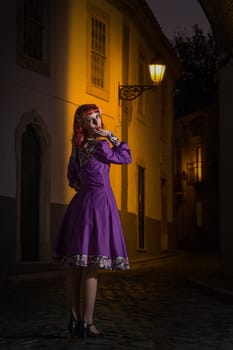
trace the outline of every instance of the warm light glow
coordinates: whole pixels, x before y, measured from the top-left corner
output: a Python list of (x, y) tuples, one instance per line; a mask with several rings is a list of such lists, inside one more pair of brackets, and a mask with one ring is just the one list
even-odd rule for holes
[(166, 66), (162, 64), (157, 64), (158, 63), (154, 64), (150, 64), (149, 66), (150, 74), (151, 78), (155, 85), (159, 85), (163, 79), (166, 67)]
[(194, 167), (195, 174), (195, 178), (197, 182), (203, 181), (202, 180), (202, 150), (200, 145), (197, 145), (195, 151), (195, 169)]

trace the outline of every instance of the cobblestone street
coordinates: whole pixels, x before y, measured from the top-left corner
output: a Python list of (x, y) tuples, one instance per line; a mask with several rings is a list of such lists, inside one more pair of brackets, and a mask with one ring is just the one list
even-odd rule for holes
[(177, 255), (148, 262), (133, 264), (131, 270), (124, 272), (117, 272), (101, 271), (98, 291), (95, 320), (98, 328), (105, 331), (105, 338), (96, 340), (92, 339), (87, 340), (70, 338), (67, 328), (69, 317), (69, 310), (64, 279), (60, 277), (29, 279), (8, 282), (1, 285), (0, 336), (0, 350), (37, 350), (114, 349), (199, 350), (233, 350), (233, 303), (224, 300), (188, 282), (192, 279), (204, 278), (218, 270), (216, 259), (204, 254), (190, 253), (181, 253)]

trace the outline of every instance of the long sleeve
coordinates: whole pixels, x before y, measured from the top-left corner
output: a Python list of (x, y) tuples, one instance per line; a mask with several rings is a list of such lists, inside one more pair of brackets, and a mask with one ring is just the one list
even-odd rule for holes
[(79, 188), (79, 178), (73, 157), (71, 156), (69, 160), (67, 171), (67, 178), (69, 183), (70, 184), (68, 185), (76, 190), (80, 189)]
[(132, 162), (131, 152), (127, 144), (128, 143), (122, 142), (117, 146), (110, 147), (109, 143), (107, 141), (103, 140), (101, 141), (100, 141), (95, 153), (95, 157), (99, 160), (106, 163), (123, 164), (128, 164)]

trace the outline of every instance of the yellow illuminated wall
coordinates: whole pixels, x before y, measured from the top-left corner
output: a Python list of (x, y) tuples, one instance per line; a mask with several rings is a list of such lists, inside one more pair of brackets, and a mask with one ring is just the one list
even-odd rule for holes
[[(110, 130), (120, 139), (129, 143), (134, 161), (123, 170), (121, 166), (112, 165), (110, 174), (112, 186), (120, 213), (122, 209), (122, 198), (127, 201), (123, 203), (123, 223), (127, 232), (129, 243), (135, 252), (137, 248), (137, 237), (138, 223), (137, 219), (138, 207), (138, 165), (142, 166), (145, 170), (145, 217), (156, 232), (156, 238), (160, 235), (159, 228), (161, 217), (161, 178), (167, 178), (167, 213), (169, 222), (173, 221), (172, 172), (172, 121), (173, 117), (171, 76), (168, 68), (165, 74), (168, 84), (169, 93), (166, 102), (166, 120), (167, 136), (165, 141), (161, 139), (161, 128), (165, 128), (161, 122), (164, 116), (162, 111), (163, 91), (160, 86), (155, 90), (146, 92), (140, 105), (140, 114), (138, 100), (127, 102), (118, 101), (118, 85), (125, 79), (122, 75), (122, 60), (125, 54), (122, 50), (123, 32), (123, 24), (127, 23), (130, 35), (129, 45), (128, 84), (138, 84), (138, 55), (142, 51), (145, 62), (147, 65), (155, 53), (133, 22), (127, 22), (123, 13), (109, 2), (104, 0), (94, 1), (80, 1), (70, 0), (66, 2), (59, 2), (57, 9), (57, 33), (61, 37), (56, 46), (56, 53), (57, 59), (56, 72), (59, 76), (57, 80), (57, 90), (63, 101), (63, 108), (58, 111), (57, 118), (58, 128), (63, 130), (60, 141), (55, 137), (52, 158), (56, 159), (58, 152), (64, 161), (60, 163), (53, 160), (53, 175), (57, 177), (52, 186), (52, 197), (54, 202), (67, 204), (74, 194), (73, 190), (68, 187), (66, 176), (66, 168), (71, 150), (71, 144), (73, 117), (76, 108), (83, 103), (95, 103), (100, 106), (103, 112), (103, 121), (106, 129)], [(92, 12), (107, 22), (107, 47), (106, 51), (107, 71), (107, 90), (102, 95), (92, 91), (88, 82), (90, 74), (90, 49), (88, 43), (90, 39), (89, 17)], [(146, 227), (147, 242), (147, 246), (160, 243), (153, 243), (153, 232)], [(147, 69), (145, 78), (148, 85), (152, 83), (149, 79), (149, 70)], [(123, 131), (123, 112), (125, 118)]]
[[(167, 219), (170, 228), (173, 224), (172, 165), (172, 122), (173, 118), (172, 93), (174, 80), (177, 73), (177, 61), (166, 39), (147, 5), (145, 0), (97, 0), (73, 0), (49, 1), (49, 23), (44, 28), (43, 43), (46, 49), (37, 44), (43, 53), (43, 59), (39, 62), (33, 57), (28, 57), (24, 49), (24, 40), (18, 41), (16, 30), (21, 22), (21, 30), (18, 34), (23, 34), (24, 15), (18, 12), (19, 1), (4, 2), (4, 10), (0, 14), (3, 26), (8, 35), (3, 37), (4, 49), (1, 59), (3, 91), (3, 99), (0, 105), (4, 121), (2, 128), (2, 155), (8, 154), (0, 184), (3, 207), (11, 208), (8, 216), (2, 215), (3, 231), (2, 264), (8, 273), (11, 266), (14, 273), (19, 270), (14, 268), (19, 256), (21, 220), (21, 152), (19, 147), (24, 126), (31, 123), (35, 124), (42, 147), (39, 194), (40, 209), (37, 213), (40, 217), (40, 259), (47, 262), (51, 252), (50, 242), (57, 230), (67, 205), (75, 193), (68, 185), (67, 176), (67, 166), (71, 151), (71, 144), (73, 119), (76, 108), (85, 103), (94, 103), (100, 106), (103, 112), (103, 119), (106, 129), (110, 129), (120, 140), (128, 142), (131, 149), (133, 160), (132, 164), (122, 166), (111, 165), (111, 181), (120, 214), (129, 252), (130, 258), (153, 256), (161, 250), (161, 226), (162, 208), (166, 207)], [(106, 82), (105, 91), (95, 90), (90, 82), (91, 33), (90, 20), (94, 16), (106, 25)], [(165, 59), (167, 87), (145, 92), (143, 97), (130, 102), (118, 101), (118, 84), (136, 84), (140, 82), (150, 84), (148, 66), (142, 71), (144, 63), (147, 66), (158, 53)], [(145, 250), (138, 252), (138, 166), (145, 168)], [(160, 182), (166, 180), (167, 201), (164, 205)], [(46, 66), (45, 71), (38, 70), (38, 63)], [(7, 267), (3, 261), (9, 261)]]

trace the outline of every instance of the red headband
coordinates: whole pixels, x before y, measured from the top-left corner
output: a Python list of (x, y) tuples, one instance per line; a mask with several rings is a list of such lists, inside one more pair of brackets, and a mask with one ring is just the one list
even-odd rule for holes
[(97, 112), (101, 114), (101, 110), (97, 105), (93, 104), (84, 104), (80, 106), (79, 106), (76, 111), (74, 116), (74, 120), (73, 127), (74, 132), (72, 140), (73, 144), (75, 144), (79, 147), (81, 145), (85, 138), (84, 132), (82, 127), (79, 122), (82, 118), (83, 117), (83, 113), (87, 112), (89, 110), (93, 110), (91, 111)]
[(82, 117), (84, 112), (88, 111), (89, 110), (94, 110), (92, 111), (97, 112), (101, 114), (101, 110), (97, 105), (93, 104), (86, 104), (79, 106), (75, 113), (75, 121), (78, 122)]

